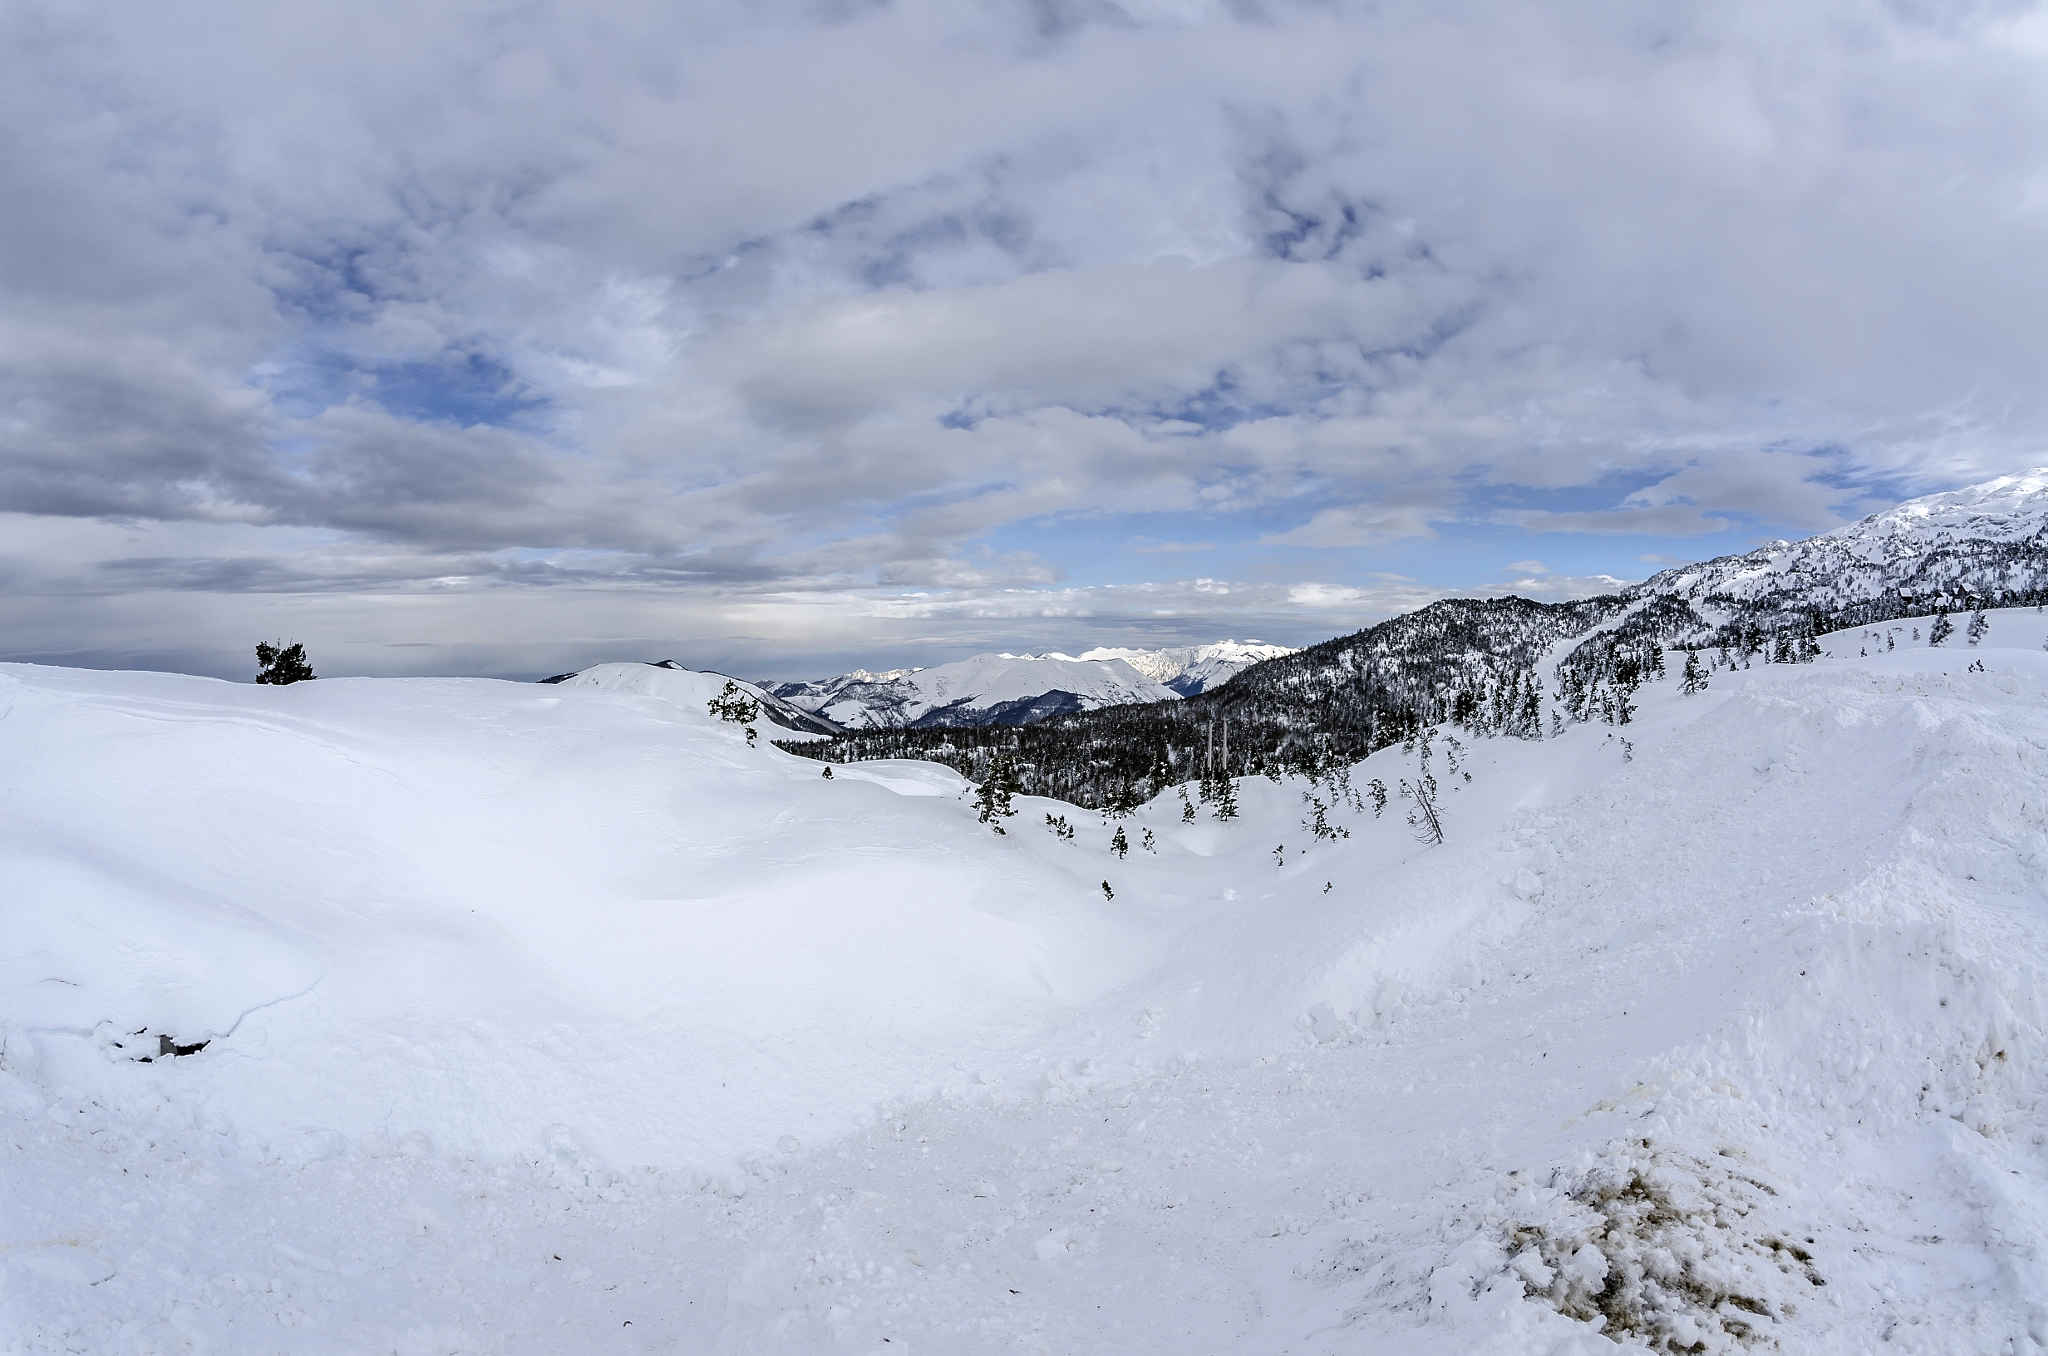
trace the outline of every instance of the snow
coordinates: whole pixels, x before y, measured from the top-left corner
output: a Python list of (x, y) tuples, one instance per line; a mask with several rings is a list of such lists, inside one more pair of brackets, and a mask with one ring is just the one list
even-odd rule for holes
[(1081, 700), (1081, 709), (1179, 699), (1179, 693), (1149, 678), (1121, 660), (1081, 660), (1062, 655), (1023, 655), (991, 653), (944, 665), (872, 675), (863, 670), (819, 683), (785, 684), (774, 689), (782, 698), (848, 729), (907, 726), (936, 713), (979, 715), (1006, 703), (1025, 701), (1054, 692), (1068, 692)]
[(2043, 586), (2037, 570), (2041, 544), (2048, 535), (2048, 469), (2040, 469), (1910, 501), (1798, 543), (1772, 541), (1751, 552), (1664, 571), (1626, 591), (1635, 598), (1672, 594), (1719, 614), (1730, 601), (1753, 604), (1790, 598), (1835, 609), (1872, 601), (1895, 589), (1920, 598), (1947, 596), (1956, 601)]
[(1297, 652), (1293, 648), (1253, 641), (1240, 642), (1233, 639), (1196, 647), (1180, 647), (1149, 650), (1103, 647), (1088, 650), (1075, 658), (1085, 661), (1121, 659), (1146, 676), (1186, 696), (1220, 686), (1248, 665)]
[[(2048, 615), (2003, 611), (1980, 646), (1910, 644), (1910, 623), (1826, 637), (1823, 661), (1717, 673), (1703, 695), (1647, 687), (1636, 723), (1535, 742), (1435, 739), (1446, 843), (1425, 847), (1401, 820), (1419, 754), (1388, 748), (1350, 773), (1393, 791), (1379, 818), (1328, 784), (1241, 782), (1242, 819), (1184, 824), (1172, 794), (1130, 819), (1121, 861), (1099, 816), (1028, 798), (995, 836), (948, 769), (914, 762), (820, 769), (710, 720), (689, 675), (634, 689), (443, 680), (332, 680), (268, 689), (177, 677), (0, 665), (0, 1117), (0, 1350), (31, 1352), (1594, 1352), (1630, 1349), (2025, 1352), (2048, 1346), (2043, 1034), (2048, 973)], [(1351, 837), (1317, 844), (1303, 828), (1309, 793)], [(141, 1064), (163, 1034), (205, 1049)]]
[[(831, 737), (822, 731), (785, 728), (806, 714), (760, 686), (719, 673), (693, 670), (674, 664), (626, 663), (604, 663), (554, 681), (552, 685), (570, 689), (591, 688), (650, 696), (696, 712), (704, 712), (729, 681), (764, 708), (762, 724), (779, 726), (769, 731), (776, 740), (807, 742)], [(772, 713), (779, 710), (790, 717), (790, 722), (778, 722)]]

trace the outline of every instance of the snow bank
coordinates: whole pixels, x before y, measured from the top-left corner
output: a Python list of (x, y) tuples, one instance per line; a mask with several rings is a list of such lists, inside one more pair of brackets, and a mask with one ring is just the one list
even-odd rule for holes
[[(912, 795), (867, 778), (822, 782), (817, 765), (745, 745), (738, 728), (710, 721), (697, 698), (706, 676), (657, 670), (660, 696), (472, 681), (328, 681), (268, 689), (160, 675), (87, 673), (13, 666), (0, 672), (0, 763), (9, 769), (9, 810), (0, 828), (1, 923), (10, 939), (0, 986), (9, 1063), (46, 1083), (137, 1106), (165, 1096), (208, 1102), (258, 1145), (310, 1124), (351, 1136), (423, 1132), (439, 1143), (505, 1156), (539, 1143), (543, 1126), (566, 1122), (602, 1151), (636, 1161), (724, 1160), (794, 1130), (843, 1129), (879, 1099), (941, 1077), (961, 1050), (1117, 979), (1123, 929), (1091, 887), (1017, 854), (991, 853), (957, 797), (931, 797), (932, 771), (916, 768)], [(161, 1035), (208, 1046), (202, 1057), (153, 1061)]]
[[(12, 1122), (0, 1285), (21, 1348), (547, 1351), (2022, 1352), (2048, 1347), (2048, 896), (2048, 616), (2004, 612), (1979, 646), (1910, 644), (1910, 623), (1824, 638), (1830, 659), (1718, 675), (1698, 697), (1656, 684), (1629, 727), (1581, 726), (1552, 741), (1434, 740), (1445, 844), (1423, 845), (1402, 819), (1421, 750), (1384, 749), (1338, 784), (1245, 780), (1231, 825), (1165, 797), (1125, 823), (1126, 857), (1096, 816), (1033, 800), (993, 835), (943, 767), (902, 763), (823, 769), (744, 742), (685, 701), (472, 682), (325, 682), (279, 689), (10, 666), (0, 673), (0, 878), (7, 881), (0, 1105)], [(139, 1064), (132, 1033), (208, 1045)], [(1311, 795), (1344, 837), (1314, 839)]]

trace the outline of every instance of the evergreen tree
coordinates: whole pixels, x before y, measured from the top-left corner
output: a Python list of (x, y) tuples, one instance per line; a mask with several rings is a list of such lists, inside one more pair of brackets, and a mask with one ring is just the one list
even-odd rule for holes
[(1974, 611), (1966, 632), (1968, 643), (1971, 647), (1977, 646), (1988, 632), (1988, 619), (1982, 605)]
[(1687, 662), (1682, 675), (1682, 693), (1689, 695), (1695, 694), (1708, 688), (1708, 679), (1699, 662), (1697, 652), (1688, 652)]
[(1236, 800), (1235, 780), (1227, 776), (1220, 776), (1215, 793), (1211, 801), (1214, 815), (1219, 821), (1228, 822), (1236, 818), (1239, 812)]
[(1016, 813), (1011, 803), (1014, 792), (1014, 778), (1012, 764), (1007, 755), (998, 754), (990, 760), (987, 775), (980, 785), (974, 802), (978, 812), (978, 822), (988, 824), (999, 837), (1006, 833), (1000, 821)]
[(1129, 849), (1129, 843), (1123, 827), (1120, 823), (1116, 828), (1110, 844), (1110, 850), (1118, 856), (1120, 860), (1126, 857)]
[(258, 643), (254, 649), (260, 667), (255, 682), (264, 685), (283, 685), (315, 679), (317, 675), (313, 672), (302, 644), (294, 642), (288, 646), (280, 644)]
[(1948, 610), (1945, 606), (1938, 609), (1928, 634), (1928, 644), (1932, 647), (1940, 647), (1953, 632), (1954, 626), (1949, 616)]
[(760, 714), (760, 703), (739, 687), (735, 681), (728, 679), (721, 691), (707, 702), (708, 713), (721, 720), (742, 725), (749, 747), (755, 744), (758, 734), (753, 724)]

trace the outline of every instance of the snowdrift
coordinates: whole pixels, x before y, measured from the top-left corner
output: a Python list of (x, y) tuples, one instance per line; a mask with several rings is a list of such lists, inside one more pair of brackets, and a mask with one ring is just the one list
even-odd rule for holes
[[(711, 722), (695, 699), (459, 681), (328, 681), (268, 690), (156, 675), (0, 668), (3, 1099), (11, 1130), (0, 1264), (9, 1340), (19, 1350), (1184, 1352), (2029, 1351), (2048, 1345), (2048, 1049), (2048, 616), (2007, 612), (1978, 647), (1913, 643), (1910, 622), (1826, 638), (1826, 660), (1719, 673), (1699, 696), (1653, 685), (1630, 726), (1585, 725), (1540, 743), (1439, 734), (1429, 749), (1384, 749), (1337, 783), (1242, 781), (1235, 823), (1165, 796), (1123, 824), (1031, 800), (994, 835), (945, 768), (896, 762), (821, 770)], [(1401, 792), (1433, 777), (1447, 841), (1418, 842)]]
[[(0, 744), (14, 780), (0, 844), (8, 950), (0, 993), (10, 1067), (120, 1103), (172, 1095), (208, 1100), (260, 1144), (308, 1124), (343, 1135), (420, 1133), (473, 1152), (504, 1156), (535, 1143), (546, 1124), (576, 1122), (603, 1150), (645, 1162), (726, 1158), (794, 1129), (843, 1125), (878, 1098), (937, 1077), (985, 1025), (1009, 1029), (1054, 1003), (1082, 1000), (1115, 979), (1120, 926), (1071, 875), (986, 851), (945, 770), (921, 765), (889, 779), (822, 782), (817, 765), (746, 745), (738, 728), (710, 721), (695, 691), (708, 677), (657, 670), (663, 696), (489, 682), (337, 680), (265, 690), (200, 679), (10, 668), (0, 675)], [(204, 1057), (139, 1065), (165, 1037), (207, 1045)]]

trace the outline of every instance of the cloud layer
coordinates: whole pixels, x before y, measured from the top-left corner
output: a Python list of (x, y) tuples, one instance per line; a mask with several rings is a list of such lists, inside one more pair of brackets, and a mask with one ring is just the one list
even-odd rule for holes
[[(179, 8), (23, 3), (0, 16), (0, 510), (38, 544), (8, 553), (15, 652), (111, 654), (102, 636), (21, 638), (53, 597), (178, 595), (228, 631), (276, 609), (256, 598), (391, 598), (648, 591), (749, 654), (804, 651), (810, 614), (787, 599), (845, 598), (880, 646), (891, 598), (957, 619), (991, 596), (1056, 619), (1076, 591), (1142, 630), (1145, 589), (1200, 599), (1190, 560), (1265, 588), (1275, 625), (1355, 623), (1396, 602), (1368, 586), (1393, 563), (1431, 588), (1500, 584), (1499, 565), (1579, 538), (1615, 541), (1614, 561), (1727, 548), (1749, 533), (1817, 531), (1887, 499), (2042, 462), (2048, 346), (2048, 15), (2020, 4), (1382, 4), (1102, 0), (287, 6), (208, 0)], [(490, 644), (542, 661), (562, 634), (556, 605), (493, 601)], [(1356, 598), (1341, 618), (1286, 595), (1309, 584)], [(1218, 554), (1122, 548), (1134, 535)]]

